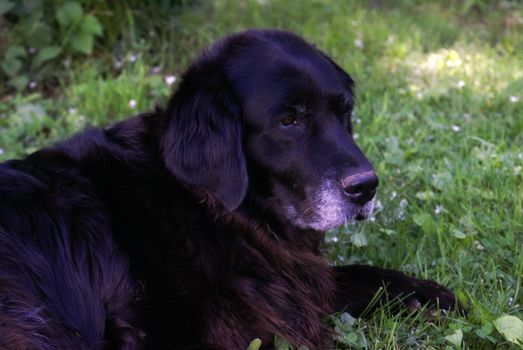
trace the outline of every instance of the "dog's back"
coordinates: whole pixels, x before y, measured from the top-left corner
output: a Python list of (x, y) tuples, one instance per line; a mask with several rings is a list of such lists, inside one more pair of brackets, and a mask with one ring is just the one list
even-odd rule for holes
[(95, 194), (90, 183), (78, 173), (73, 159), (58, 150), (42, 150), (23, 160), (0, 164), (0, 261), (0, 349), (36, 349), (131, 348), (136, 341), (136, 333), (128, 323), (129, 317), (130, 287), (126, 262), (119, 256), (111, 236), (109, 220), (102, 204)]

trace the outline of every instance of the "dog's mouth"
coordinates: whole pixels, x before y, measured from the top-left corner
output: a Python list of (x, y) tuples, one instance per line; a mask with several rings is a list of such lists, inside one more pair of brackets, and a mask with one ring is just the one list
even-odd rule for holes
[(376, 201), (376, 195), (374, 195), (373, 198), (362, 206), (360, 211), (358, 212), (354, 218), (357, 221), (362, 221), (367, 219), (371, 217), (375, 207)]
[(368, 217), (361, 213), (358, 213), (355, 217), (354, 219), (357, 221), (363, 221), (367, 219)]
[(365, 203), (355, 203), (348, 198), (334, 182), (326, 181), (318, 189), (314, 190), (308, 191), (307, 199), (294, 204), (288, 203), (283, 206), (286, 218), (294, 225), (303, 229), (311, 229), (319, 231), (326, 231), (340, 227), (350, 222), (366, 220), (372, 216), (376, 201), (375, 195)]

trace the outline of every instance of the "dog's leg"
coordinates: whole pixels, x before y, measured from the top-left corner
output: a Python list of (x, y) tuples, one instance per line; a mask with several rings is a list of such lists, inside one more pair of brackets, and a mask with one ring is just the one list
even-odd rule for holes
[(334, 305), (336, 311), (346, 311), (355, 316), (359, 316), (365, 311), (370, 311), (385, 302), (399, 300), (410, 309), (414, 309), (426, 305), (430, 308), (438, 308), (444, 310), (451, 310), (457, 306), (462, 313), (464, 309), (458, 304), (454, 295), (450, 290), (432, 281), (413, 278), (397, 271), (362, 265), (348, 265), (350, 266), (333, 267), (336, 284), (336, 291)]

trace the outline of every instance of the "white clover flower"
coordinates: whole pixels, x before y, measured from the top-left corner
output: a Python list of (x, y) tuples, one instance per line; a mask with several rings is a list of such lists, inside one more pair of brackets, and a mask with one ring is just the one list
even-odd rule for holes
[(4, 149), (2, 148), (0, 148), (0, 154), (1, 156), (4, 152)]
[(439, 215), (443, 210), (444, 209), (442, 205), (438, 204), (437, 204), (434, 211), (436, 215)]
[(392, 191), (390, 197), (391, 200), (395, 199), (397, 197), (397, 193), (396, 191)]
[(31, 81), (29, 84), (29, 88), (31, 89), (35, 89), (37, 86), (37, 82), (35, 81)]
[(518, 96), (510, 96), (510, 99), (509, 97), (510, 102), (515, 103), (519, 101), (520, 99), (520, 97)]
[(134, 109), (135, 108), (137, 104), (136, 100), (132, 99), (131, 99), (128, 104), (128, 105), (130, 109)]
[(354, 44), (357, 48), (362, 49), (364, 48), (364, 44), (362, 39), (361, 38), (357, 38), (354, 40)]
[(457, 84), (458, 88), (460, 88), (460, 89), (464, 87), (466, 85), (464, 81), (462, 80), (460, 80)]
[(168, 75), (164, 77), (164, 80), (167, 85), (171, 85), (176, 81), (176, 77), (173, 75)]
[(78, 118), (78, 121), (83, 123), (85, 120), (86, 119), (84, 115), (80, 115)]
[(403, 198), (400, 202), (399, 205), (402, 209), (403, 208), (407, 207), (408, 203), (407, 199)]
[(390, 34), (389, 35), (387, 39), (387, 44), (391, 44), (395, 42), (395, 36)]
[(462, 131), (461, 130), (461, 127), (457, 125), (452, 125), (452, 130), (457, 133), (458, 132)]
[(138, 56), (136, 54), (132, 53), (130, 53), (129, 55), (128, 53), (127, 60), (132, 63), (133, 63), (137, 60)]
[(122, 68), (124, 64), (123, 60), (116, 59), (114, 63), (114, 68), (118, 70)]
[(480, 242), (476, 240), (475, 242), (475, 246), (477, 250), (481, 251), (485, 250), (485, 248)]
[(82, 128), (84, 126), (85, 122), (85, 117), (84, 115), (80, 115), (76, 120), (77, 129), (78, 128)]

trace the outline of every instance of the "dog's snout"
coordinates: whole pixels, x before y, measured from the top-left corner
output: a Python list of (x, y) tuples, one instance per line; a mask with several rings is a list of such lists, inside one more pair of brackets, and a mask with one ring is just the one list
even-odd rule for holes
[(347, 177), (342, 180), (342, 186), (344, 191), (349, 197), (351, 201), (357, 204), (364, 204), (373, 198), (376, 192), (379, 182), (377, 175), (374, 171), (371, 170), (351, 175)]

